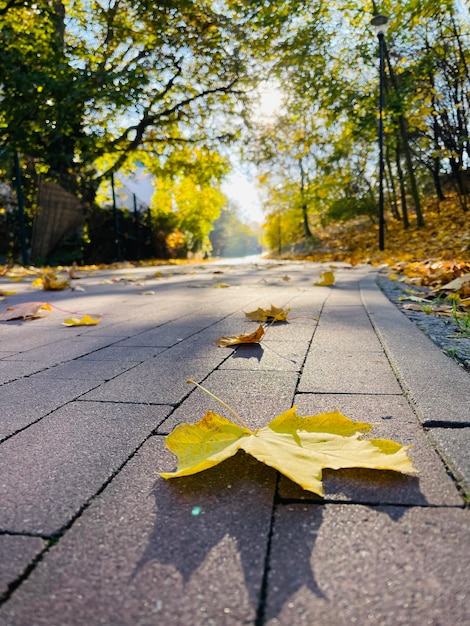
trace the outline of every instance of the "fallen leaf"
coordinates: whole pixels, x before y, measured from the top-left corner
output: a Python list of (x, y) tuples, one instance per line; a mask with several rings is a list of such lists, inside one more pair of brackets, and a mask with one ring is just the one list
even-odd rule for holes
[(63, 325), (68, 327), (77, 326), (89, 326), (96, 325), (100, 322), (101, 318), (94, 318), (88, 315), (85, 315), (81, 318), (72, 317), (74, 318), (68, 318), (63, 321)]
[(439, 291), (444, 290), (454, 291), (458, 291), (463, 288), (466, 283), (470, 283), (470, 274), (465, 274), (443, 285), (438, 288)]
[(263, 309), (259, 307), (256, 311), (249, 312), (245, 312), (246, 317), (252, 321), (263, 322), (287, 321), (287, 319), (290, 309), (285, 309), (276, 307), (271, 304), (271, 309)]
[(266, 427), (253, 431), (210, 411), (196, 425), (180, 424), (166, 438), (166, 446), (177, 456), (177, 468), (175, 472), (159, 474), (165, 479), (191, 475), (212, 467), (242, 450), (269, 466), (273, 467), (307, 490), (322, 496), (324, 492), (322, 484), (322, 469), (363, 468), (398, 471), (407, 474), (417, 473), (406, 451), (412, 446), (403, 446), (391, 440), (377, 439), (362, 439), (361, 434), (366, 433), (372, 428), (369, 424), (354, 421), (342, 415), (339, 411), (303, 417), (297, 414), (295, 406), (272, 420)]
[(155, 295), (156, 292), (152, 290), (147, 290), (139, 293), (139, 295), (147, 296), (148, 295)]
[(333, 271), (325, 271), (320, 273), (320, 280), (314, 283), (315, 286), (330, 286), (334, 285), (335, 280), (334, 273)]
[(215, 288), (229, 288), (230, 286), (229, 284), (225, 283), (217, 283), (212, 286)]
[(16, 295), (17, 292), (16, 291), (12, 291), (0, 289), (0, 296), (9, 296)]
[(228, 346), (240, 344), (251, 343), (259, 343), (264, 335), (265, 333), (264, 327), (260, 325), (257, 330), (249, 334), (241, 334), (234, 336), (224, 336), (215, 341), (216, 345), (223, 347)]
[(24, 303), (8, 307), (4, 313), (0, 314), (0, 321), (7, 321), (19, 319), (32, 319), (41, 317), (41, 311), (44, 310), (52, 311), (51, 305), (45, 302), (30, 302), (28, 303)]
[(43, 289), (46, 290), (56, 291), (63, 290), (69, 287), (70, 284), (68, 279), (64, 277), (57, 276), (54, 272), (47, 272), (41, 277), (42, 281)]

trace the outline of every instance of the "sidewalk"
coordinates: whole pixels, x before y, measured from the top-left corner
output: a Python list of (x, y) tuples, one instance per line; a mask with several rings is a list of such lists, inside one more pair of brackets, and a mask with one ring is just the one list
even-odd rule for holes
[[(56, 305), (42, 320), (0, 323), (0, 567), (0, 626), (291, 626), (402, 625), (463, 626), (470, 623), (470, 510), (464, 506), (470, 492), (470, 376), (450, 360), (378, 290), (373, 267), (335, 267), (335, 287), (313, 286), (324, 266), (315, 263), (261, 263), (244, 265), (208, 265), (99, 271), (76, 281), (85, 291), (33, 292), (22, 282), (5, 305), (41, 300)], [(318, 498), (242, 453), (215, 468), (191, 477), (164, 481), (156, 472), (174, 470), (175, 460), (163, 440), (177, 423), (198, 421), (210, 409), (223, 414), (222, 407), (185, 381), (191, 376), (242, 414), (252, 429), (260, 427), (294, 404), (302, 416), (337, 409), (348, 417), (375, 424), (371, 435), (413, 445), (411, 452), (419, 477), (369, 470), (324, 471), (325, 499)], [(291, 308), (289, 323), (270, 326), (260, 347), (217, 348), (215, 339), (256, 329), (242, 312), (272, 305)], [(62, 322), (70, 313), (104, 314), (98, 326), (66, 328)], [(0, 276), (0, 289), (12, 289), (12, 283)]]

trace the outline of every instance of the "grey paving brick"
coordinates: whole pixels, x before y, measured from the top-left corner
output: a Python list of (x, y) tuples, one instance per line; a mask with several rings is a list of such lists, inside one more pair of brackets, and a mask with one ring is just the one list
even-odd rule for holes
[(154, 472), (173, 469), (173, 461), (161, 438), (155, 438), (147, 443), (47, 555), (24, 584), (0, 610), (0, 621), (3, 626), (26, 626), (34, 615), (34, 626), (75, 626), (106, 624), (117, 626), (181, 625), (190, 624), (195, 626), (249, 624), (254, 623), (263, 577), (265, 553), (268, 541), (275, 475), (267, 468), (242, 455), (204, 473), (183, 479), (163, 480)]
[(299, 391), (304, 392), (388, 394), (401, 394), (401, 389), (394, 375), (389, 362), (383, 352), (362, 352), (356, 351), (348, 352), (346, 347), (340, 351), (316, 349), (315, 340), (313, 346), (308, 355), (299, 385)]
[(51, 378), (69, 380), (86, 380), (105, 381), (113, 378), (137, 365), (139, 361), (128, 361), (130, 360), (116, 361), (105, 360), (103, 361), (78, 359), (49, 368), (31, 377), (34, 378)]
[(155, 356), (166, 349), (162, 347), (133, 347), (127, 346), (113, 345), (95, 351), (84, 356), (79, 359), (81, 361), (87, 361), (91, 360), (100, 361), (116, 361), (120, 362), (125, 361), (142, 362)]
[(315, 334), (314, 346), (320, 349), (339, 351), (343, 350), (364, 352), (368, 351), (375, 352), (383, 349), (371, 324), (362, 307), (356, 306), (330, 307), (325, 305)]
[(436, 422), (462, 423), (468, 421), (468, 408), (470, 404), (470, 387), (468, 374), (445, 355), (441, 351), (434, 343), (397, 309), (391, 305), (389, 301), (377, 288), (374, 276), (369, 276), (361, 283), (362, 293), (365, 305), (378, 332), (387, 347), (387, 352), (400, 379), (423, 423)]
[(462, 626), (470, 622), (470, 552), (461, 548), (470, 544), (470, 510), (393, 507), (371, 507), (352, 505), (290, 505), (277, 507), (269, 571), (265, 622), (267, 626), (316, 625), (346, 626), (350, 624), (379, 624), (383, 626), (436, 624)]
[(118, 346), (147, 347), (170, 347), (195, 334), (201, 330), (200, 325), (194, 324), (189, 324), (187, 322), (174, 322), (165, 324), (153, 330), (147, 331), (131, 337), (120, 342)]
[(40, 538), (18, 535), (0, 534), (0, 598), (7, 593), (9, 586), (12, 584), (25, 572), (28, 567), (46, 546), (46, 542)]
[(467, 495), (470, 495), (470, 427), (465, 428), (436, 428), (430, 429), (430, 435), (437, 444), (440, 453), (446, 462), (451, 468), (457, 479), (461, 484)]
[(3, 351), (9, 351), (11, 356), (36, 349), (46, 345), (52, 345), (61, 341), (61, 328), (46, 329), (40, 324), (40, 320), (0, 323), (0, 345)]
[(0, 384), (2, 384), (28, 376), (44, 369), (44, 364), (40, 361), (26, 361), (0, 360)]
[[(269, 371), (242, 371), (218, 370), (211, 373), (202, 383), (208, 390), (222, 400), (238, 413), (251, 429), (263, 427), (277, 415), (291, 407), (297, 383), (297, 373), (286, 371), (281, 372)], [(158, 432), (168, 433), (178, 424), (182, 422), (193, 423), (199, 421), (210, 410), (232, 420), (236, 419), (224, 407), (201, 391), (193, 388), (191, 395), (159, 427)]]
[(221, 369), (243, 370), (275, 370), (300, 371), (302, 365), (308, 348), (308, 342), (264, 341), (259, 344), (242, 344), (233, 349), (231, 354), (220, 366)]
[(9, 436), (41, 418), (55, 409), (75, 399), (96, 386), (96, 381), (69, 380), (66, 384), (60, 380), (52, 380), (25, 378), (0, 386), (0, 439)]
[[(351, 395), (343, 394), (332, 395), (326, 394), (300, 394), (295, 397), (298, 415), (311, 415), (338, 410), (352, 420), (370, 423), (374, 428), (363, 437), (374, 439), (391, 439), (403, 445), (413, 446), (408, 453), (419, 473), (416, 477), (394, 472), (361, 469), (325, 470), (323, 474), (323, 483), (326, 501), (343, 501), (368, 504), (397, 504), (423, 506), (461, 506), (463, 502), (455, 482), (448, 474), (442, 461), (430, 445), (428, 439), (405, 398), (398, 396)], [(314, 494), (306, 491), (282, 475), (279, 486), (279, 492), (282, 498), (305, 500), (322, 500)]]
[(215, 351), (212, 357), (193, 358), (189, 356), (173, 357), (164, 353), (146, 361), (112, 380), (104, 383), (89, 393), (84, 395), (83, 399), (100, 401), (154, 403), (172, 405), (178, 404), (189, 392), (188, 386), (186, 382), (188, 378), (193, 378), (198, 382), (204, 378), (224, 359), (224, 355)]
[(3, 443), (0, 459), (0, 498), (2, 505), (0, 512), (0, 529), (9, 531), (48, 534), (55, 533), (72, 519), (86, 503), (136, 450), (164, 418), (168, 410), (163, 407), (151, 407), (143, 405), (107, 404), (81, 402), (67, 405), (21, 433)]
[(87, 335), (85, 336), (73, 336), (73, 338), (64, 338), (59, 341), (19, 353), (4, 360), (27, 361), (35, 361), (39, 360), (43, 362), (45, 367), (50, 367), (93, 352), (116, 342), (113, 338), (103, 337), (95, 337)]

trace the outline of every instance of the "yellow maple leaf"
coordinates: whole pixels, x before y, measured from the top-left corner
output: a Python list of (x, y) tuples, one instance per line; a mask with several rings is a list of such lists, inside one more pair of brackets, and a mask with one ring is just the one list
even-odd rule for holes
[(259, 322), (266, 322), (287, 321), (287, 319), (290, 309), (285, 309), (276, 307), (271, 304), (270, 309), (263, 309), (260, 307), (255, 311), (249, 312), (245, 312), (246, 317), (251, 320)]
[(322, 469), (363, 468), (398, 471), (407, 474), (418, 473), (406, 453), (411, 446), (403, 446), (391, 440), (377, 439), (364, 439), (360, 436), (371, 429), (371, 425), (361, 422), (355, 422), (338, 411), (303, 417), (297, 414), (294, 406), (272, 420), (266, 427), (253, 431), (210, 411), (195, 425), (180, 424), (166, 438), (166, 445), (177, 457), (177, 469), (173, 472), (160, 474), (164, 479), (192, 475), (214, 466), (242, 450), (285, 475), (305, 489), (321, 496), (325, 494), (322, 485)]
[(0, 296), (3, 296), (1, 297), (16, 295), (17, 292), (16, 291), (6, 290), (0, 289)]
[(334, 273), (333, 271), (325, 271), (320, 273), (320, 280), (314, 283), (315, 286), (330, 286), (334, 285), (335, 280)]
[(94, 318), (88, 315), (85, 315), (81, 318), (72, 317), (74, 318), (68, 318), (63, 321), (63, 325), (68, 327), (77, 326), (84, 326), (97, 325), (100, 321), (100, 317)]
[(49, 290), (54, 291), (63, 290), (70, 286), (69, 280), (67, 278), (58, 276), (53, 272), (45, 272), (41, 277), (33, 282), (33, 286), (40, 286), (41, 282), (43, 290)]
[(261, 324), (257, 329), (257, 330), (251, 333), (247, 334), (241, 334), (233, 336), (224, 336), (215, 341), (216, 345), (223, 347), (228, 346), (240, 344), (253, 343), (259, 343), (261, 340), (265, 333), (264, 327)]

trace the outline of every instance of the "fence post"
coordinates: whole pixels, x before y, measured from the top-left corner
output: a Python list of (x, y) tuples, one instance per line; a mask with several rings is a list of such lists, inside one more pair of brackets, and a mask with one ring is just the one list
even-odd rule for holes
[(111, 183), (112, 195), (113, 209), (114, 227), (115, 245), (115, 249), (116, 259), (119, 263), (122, 260), (121, 255), (119, 239), (120, 238), (119, 231), (119, 221), (116, 203), (115, 189), (114, 180), (114, 175), (115, 174), (111, 173)]
[(14, 167), (16, 188), (18, 207), (19, 230), (22, 259), (23, 265), (28, 265), (28, 252), (26, 242), (24, 212), (24, 201), (22, 189), (22, 183), (21, 170), (18, 151), (14, 150)]

